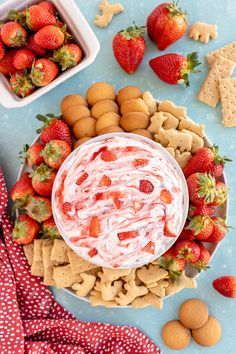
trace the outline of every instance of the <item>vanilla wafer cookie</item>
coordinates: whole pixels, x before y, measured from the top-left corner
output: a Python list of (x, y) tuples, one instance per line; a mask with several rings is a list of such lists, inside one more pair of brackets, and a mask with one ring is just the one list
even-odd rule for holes
[(212, 66), (198, 95), (198, 100), (209, 105), (209, 106), (216, 107), (217, 104), (220, 98), (219, 81), (219, 80), (224, 78), (228, 78), (232, 75), (234, 68), (236, 65), (236, 63), (233, 62), (220, 56), (213, 62)]
[(223, 117), (223, 121), (222, 121), (225, 127), (231, 127), (236, 126), (236, 78), (228, 78), (226, 79), (221, 79), (219, 83), (220, 94), (221, 98), (222, 106)]
[(217, 57), (221, 56), (225, 58), (234, 62), (236, 62), (236, 41), (225, 46), (207, 54), (206, 57), (207, 62), (211, 65)]

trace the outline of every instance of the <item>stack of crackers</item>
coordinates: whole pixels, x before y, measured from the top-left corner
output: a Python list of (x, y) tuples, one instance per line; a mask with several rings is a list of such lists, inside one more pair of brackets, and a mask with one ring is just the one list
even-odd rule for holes
[(198, 97), (199, 100), (215, 108), (221, 98), (222, 103), (223, 121), (222, 121), (225, 127), (229, 127), (236, 126), (236, 78), (232, 77), (233, 72), (236, 65), (236, 41), (226, 46), (217, 50), (206, 55), (206, 59), (210, 66), (210, 70), (200, 91)]
[(58, 288), (71, 288), (78, 297), (88, 297), (92, 306), (103, 306), (107, 307), (124, 306), (130, 305), (135, 308), (142, 308), (148, 306), (152, 306), (160, 309), (163, 305), (162, 299), (166, 296), (174, 294), (185, 288), (196, 288), (197, 284), (195, 279), (189, 278), (182, 272), (178, 282), (174, 282), (170, 279), (168, 271), (159, 266), (158, 260), (140, 268), (134, 269), (113, 269), (103, 268), (86, 261), (69, 248), (63, 240), (59, 239), (35, 239), (33, 243), (28, 244), (24, 246), (24, 251), (29, 264), (31, 268), (32, 275), (43, 277), (44, 284), (50, 286), (55, 286)]

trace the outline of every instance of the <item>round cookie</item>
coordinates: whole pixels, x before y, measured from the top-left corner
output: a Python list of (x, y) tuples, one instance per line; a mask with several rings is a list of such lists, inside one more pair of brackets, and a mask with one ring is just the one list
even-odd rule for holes
[(68, 108), (63, 114), (63, 119), (69, 126), (73, 126), (75, 123), (75, 122), (84, 117), (89, 117), (90, 115), (90, 110), (86, 107), (82, 105), (76, 105)]
[(73, 94), (65, 96), (61, 102), (61, 111), (62, 113), (68, 109), (70, 107), (76, 105), (82, 105), (86, 107), (88, 106), (88, 104), (84, 97), (78, 94)]
[(117, 126), (112, 125), (114, 126), (109, 126), (100, 131), (98, 135), (108, 134), (113, 133), (124, 132), (124, 131), (121, 127)]
[(91, 139), (91, 137), (85, 137), (81, 138), (74, 143), (73, 148), (75, 149), (79, 146), (86, 142), (87, 141)]
[(130, 132), (134, 134), (140, 135), (153, 140), (153, 136), (152, 135), (148, 130), (144, 129), (136, 129)]
[(125, 131), (129, 132), (133, 130), (140, 129), (145, 129), (148, 127), (149, 123), (149, 118), (145, 113), (141, 112), (129, 112), (122, 116), (120, 121), (120, 125)]
[(140, 89), (138, 87), (134, 86), (126, 86), (122, 88), (118, 91), (117, 97), (117, 101), (119, 105), (121, 105), (127, 100), (140, 98), (142, 97), (142, 93)]
[(208, 318), (209, 315), (207, 306), (204, 302), (199, 299), (195, 299), (193, 298), (185, 301), (181, 306), (179, 310), (179, 318), (181, 323), (186, 327), (190, 329), (196, 329), (201, 327), (207, 322)]
[(148, 109), (143, 100), (139, 98), (140, 99), (131, 99), (126, 101), (121, 105), (120, 110), (122, 115), (123, 115), (130, 112), (142, 112), (148, 115), (149, 115)]
[(94, 84), (88, 89), (88, 90), (86, 94), (86, 98), (90, 106), (92, 106), (97, 102), (103, 100), (111, 100), (115, 101), (116, 97), (116, 94), (114, 89), (113, 86), (108, 83), (104, 82), (99, 82)]
[(177, 320), (174, 320), (167, 322), (164, 326), (162, 330), (162, 337), (165, 343), (169, 348), (179, 350), (179, 349), (183, 349), (188, 346), (191, 340), (191, 334), (190, 330), (186, 328)]
[(102, 100), (98, 102), (92, 107), (91, 112), (92, 117), (97, 119), (103, 115), (104, 114), (110, 112), (119, 113), (119, 107), (114, 101), (110, 100)]
[(98, 134), (105, 128), (111, 126), (119, 126), (120, 118), (120, 117), (117, 113), (111, 112), (107, 112), (109, 113), (106, 113), (97, 120), (96, 126), (96, 130)]
[(192, 336), (195, 341), (200, 345), (205, 346), (212, 346), (214, 345), (220, 340), (222, 332), (221, 326), (219, 322), (216, 318), (209, 316), (208, 320), (207, 321), (201, 328), (195, 329), (192, 330)]
[(76, 140), (84, 137), (95, 137), (96, 135), (96, 119), (89, 117), (85, 117), (80, 119), (74, 124), (73, 129), (73, 134)]

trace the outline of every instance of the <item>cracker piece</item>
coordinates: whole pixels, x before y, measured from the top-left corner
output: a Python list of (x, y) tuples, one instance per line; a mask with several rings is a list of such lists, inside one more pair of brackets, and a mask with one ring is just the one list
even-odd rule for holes
[(206, 57), (207, 62), (208, 62), (211, 66), (214, 61), (214, 60), (220, 56), (232, 61), (236, 63), (236, 41), (235, 41), (231, 43), (214, 51), (207, 54)]
[(43, 261), (34, 261), (34, 259), (31, 267), (31, 273), (33, 276), (37, 276), (42, 277), (44, 276), (44, 272)]
[(191, 152), (187, 152), (187, 151), (181, 153), (179, 149), (175, 150), (175, 159), (178, 163), (182, 170), (183, 169), (184, 169), (192, 157), (192, 156)]
[(138, 277), (143, 283), (148, 284), (159, 281), (160, 280), (168, 277), (168, 271), (156, 265), (149, 264), (147, 267), (145, 266), (137, 270), (137, 273)]
[(106, 301), (102, 299), (102, 297), (101, 292), (95, 291), (97, 290), (92, 290), (89, 298), (91, 306), (95, 306), (93, 307), (99, 306), (103, 306), (109, 308), (115, 307), (117, 306), (117, 302), (115, 301)]
[(101, 279), (101, 282), (104, 283), (108, 282), (112, 282), (119, 279), (120, 278), (124, 276), (126, 276), (130, 274), (131, 273), (131, 269), (115, 269), (103, 268), (102, 267), (103, 271), (98, 273), (98, 275)]
[(236, 78), (230, 78), (228, 79), (224, 79), (220, 80), (220, 87), (219, 85), (220, 90), (222, 106), (223, 118), (223, 125), (226, 127), (231, 127), (236, 126)]
[(117, 280), (112, 284), (111, 282), (103, 283), (102, 282), (101, 287), (102, 299), (106, 301), (111, 301), (115, 299), (122, 290), (123, 283), (122, 280)]
[(70, 287), (74, 284), (83, 281), (82, 276), (81, 278), (80, 274), (74, 274), (72, 273), (72, 269), (70, 264), (62, 266), (54, 266), (53, 269), (53, 278), (58, 289), (59, 288), (63, 288)]
[(76, 290), (76, 295), (84, 297), (88, 295), (93, 288), (95, 284), (96, 280), (96, 276), (90, 274), (84, 273), (80, 273), (80, 277), (82, 278), (82, 282), (73, 284), (72, 287), (73, 290)]
[(191, 131), (199, 136), (203, 138), (205, 135), (205, 125), (203, 124), (199, 124), (188, 118), (186, 119), (181, 120), (179, 125), (178, 129), (181, 130), (185, 129)]
[(151, 123), (147, 129), (150, 133), (157, 133), (158, 131), (162, 126), (164, 122), (167, 118), (164, 114), (163, 112), (156, 112), (150, 119), (150, 123)]
[(204, 146), (204, 142), (203, 138), (199, 137), (200, 136), (191, 131), (184, 129), (181, 131), (184, 133), (190, 134), (192, 138), (192, 142), (191, 153), (194, 154), (201, 148)]
[(165, 111), (164, 116), (164, 117), (168, 118), (165, 120), (163, 124), (163, 128), (167, 130), (172, 129), (177, 129), (178, 126), (180, 121), (178, 121), (180, 120), (173, 115), (173, 114), (166, 112)]
[(101, 285), (102, 285), (100, 280), (96, 280), (95, 284), (94, 289), (95, 290), (99, 292), (101, 292)]
[(54, 279), (53, 278), (53, 269), (54, 263), (55, 262), (51, 261), (51, 253), (53, 246), (54, 241), (52, 240), (47, 240), (49, 241), (42, 245), (43, 266), (44, 270), (44, 284), (50, 286), (55, 286), (56, 284)]
[(107, 0), (102, 0), (100, 4), (99, 5), (99, 9), (102, 13), (102, 15), (96, 15), (94, 22), (95, 25), (102, 28), (107, 27), (108, 25), (112, 20), (114, 15), (124, 11), (124, 7), (119, 3), (111, 4), (109, 4)]
[(72, 273), (75, 274), (81, 273), (97, 267), (97, 266), (87, 261), (75, 253), (73, 250), (69, 249), (68, 252), (69, 263), (71, 264)]
[(102, 267), (98, 267), (91, 269), (85, 272), (88, 274), (89, 274), (93, 275), (97, 277), (99, 272), (103, 271), (102, 270)]
[(129, 282), (131, 280), (135, 280), (136, 274), (136, 269), (133, 268), (129, 274), (125, 276), (122, 276), (122, 280), (126, 282)]
[(151, 306), (160, 309), (162, 309), (163, 305), (163, 301), (154, 294), (150, 293), (148, 293), (148, 294), (142, 297), (138, 297), (131, 303), (132, 307), (137, 308), (144, 308), (148, 306)]
[(217, 104), (220, 98), (219, 81), (220, 79), (227, 78), (231, 76), (236, 65), (236, 63), (232, 61), (219, 56), (214, 62), (204, 82), (198, 95), (198, 100), (212, 107), (216, 107)]
[(169, 284), (169, 282), (164, 280), (160, 280), (155, 287), (153, 287), (149, 288), (149, 291), (157, 296), (162, 298), (163, 297), (165, 296), (165, 289)]
[(35, 276), (38, 276), (43, 277), (44, 275), (43, 257), (42, 254), (42, 246), (48, 242), (51, 242), (51, 240), (41, 239), (35, 239), (33, 244), (34, 246), (34, 253), (33, 260), (31, 268), (31, 274)]
[(171, 147), (166, 147), (165, 149), (174, 157), (175, 157), (175, 149)]
[(217, 26), (215, 25), (198, 22), (196, 23), (195, 23), (190, 27), (189, 34), (189, 38), (190, 38), (196, 41), (199, 41), (206, 44), (208, 43), (210, 38), (215, 39), (218, 37)]
[(143, 100), (148, 109), (149, 115), (150, 115), (154, 114), (157, 110), (157, 102), (155, 98), (153, 96), (149, 91), (145, 91), (143, 94)]
[(147, 294), (148, 293), (148, 289), (144, 286), (137, 286), (134, 281), (131, 280), (130, 282), (125, 284), (124, 287), (125, 291), (126, 289), (126, 294), (121, 291), (115, 299), (115, 300), (118, 304), (122, 306), (126, 306), (132, 302), (136, 297), (139, 297)]
[(68, 264), (69, 262), (69, 260), (67, 252), (68, 252), (70, 248), (68, 246), (65, 241), (57, 239), (55, 239), (54, 242), (51, 254), (51, 259), (54, 263), (55, 265)]
[(187, 116), (187, 114), (186, 107), (182, 106), (177, 106), (171, 101), (168, 100), (160, 102), (158, 107), (158, 111), (168, 112), (175, 116), (176, 117), (180, 119), (186, 118)]
[(172, 147), (175, 149), (179, 148), (181, 152), (187, 150), (185, 151), (190, 151), (192, 146), (192, 138), (190, 134), (187, 134), (182, 132), (175, 129), (165, 130), (161, 127), (158, 131), (158, 133), (154, 135), (155, 140), (159, 142), (163, 145), (168, 147)]
[(166, 287), (166, 296), (175, 294), (181, 291), (182, 289), (187, 288), (197, 288), (197, 283), (195, 279), (187, 277), (183, 271), (181, 275), (179, 278), (179, 279), (172, 283), (171, 280), (168, 287)]
[(34, 250), (34, 242), (33, 242), (29, 244), (23, 245), (23, 249), (27, 260), (30, 266), (31, 266), (33, 262)]

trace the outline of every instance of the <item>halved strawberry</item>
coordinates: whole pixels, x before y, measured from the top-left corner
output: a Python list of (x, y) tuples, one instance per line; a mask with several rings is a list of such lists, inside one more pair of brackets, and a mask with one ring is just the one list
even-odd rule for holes
[(165, 222), (164, 229), (164, 235), (168, 237), (176, 237), (177, 235), (176, 231), (170, 221), (166, 221), (168, 222)]
[(146, 180), (140, 180), (139, 189), (140, 192), (147, 194), (149, 194), (153, 192), (154, 188), (153, 184), (150, 181)]
[(111, 185), (111, 180), (108, 176), (104, 175), (103, 176), (99, 183), (100, 186), (105, 186), (107, 187)]
[(88, 177), (88, 173), (86, 172), (84, 173), (77, 179), (76, 184), (77, 185), (81, 185)]
[(91, 237), (97, 237), (99, 235), (100, 229), (100, 221), (98, 216), (93, 216), (91, 219), (89, 227), (89, 233)]
[(173, 199), (172, 194), (166, 189), (162, 189), (160, 193), (160, 197), (161, 201), (165, 203), (166, 204), (171, 204)]
[(146, 243), (148, 244), (141, 249), (146, 252), (154, 255), (155, 253), (155, 243), (151, 241), (148, 243)]
[(136, 230), (132, 230), (134, 231), (130, 231), (122, 232), (118, 233), (118, 237), (120, 241), (124, 241), (124, 240), (137, 237), (139, 234), (140, 233)]

